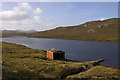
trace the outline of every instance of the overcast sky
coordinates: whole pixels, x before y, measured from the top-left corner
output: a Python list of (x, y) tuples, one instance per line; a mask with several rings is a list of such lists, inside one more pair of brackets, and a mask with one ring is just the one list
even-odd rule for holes
[[(2, 24), (0, 24), (1, 27), (2, 25), (2, 29), (13, 30), (19, 29), (22, 30), (36, 30), (41, 31), (51, 29), (57, 27), (64, 26), (68, 26), (81, 24), (89, 21), (98, 20), (102, 20), (110, 18), (117, 18), (118, 16), (118, 3), (116, 2), (80, 2), (35, 2), (37, 3), (33, 2), (26, 3), (28, 2), (23, 3), (11, 2), (6, 2), (2, 3), (2, 11), (0, 11), (0, 18), (2, 18)], [(1, 19), (0, 21), (1, 23)]]

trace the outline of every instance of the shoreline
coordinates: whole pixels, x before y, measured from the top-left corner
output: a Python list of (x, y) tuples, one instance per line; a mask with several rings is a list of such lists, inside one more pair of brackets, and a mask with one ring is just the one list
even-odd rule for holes
[[(87, 39), (72, 39), (62, 38), (58, 38), (46, 37), (39, 37), (29, 36), (25, 36), (24, 37), (33, 38), (39, 38), (48, 39), (52, 39), (65, 40), (72, 40), (81, 41), (85, 41), (98, 42), (120, 42), (120, 41), (116, 40), (101, 40), (97, 39), (99, 40), (95, 39), (96, 40), (92, 39), (93, 40), (89, 39), (91, 40)], [(4, 37), (5, 36), (1, 37), (0, 38), (10, 38), (19, 37), (23, 37), (23, 36), (6, 36)]]
[[(98, 63), (102, 61), (103, 61), (103, 59), (94, 61), (86, 62), (76, 62), (60, 60), (55, 60), (47, 59), (45, 53), (45, 51), (36, 49), (29, 48), (25, 46), (17, 44), (10, 43), (4, 42), (2, 42), (3, 46), (2, 48), (3, 54), (3, 61), (2, 65), (3, 69), (3, 79), (8, 80), (9, 80), (11, 76), (11, 78), (15, 78), (15, 77), (20, 79), (24, 79), (24, 77), (26, 77), (30, 79), (34, 78), (35, 76), (38, 77), (40, 77), (36, 80), (43, 79), (50, 79), (64, 80), (70, 78), (70, 79), (77, 78), (76, 76), (78, 75), (78, 76), (82, 74), (83, 73), (85, 73), (83, 78), (88, 78), (87, 75), (95, 76), (92, 72), (92, 75), (87, 72), (95, 70), (97, 72), (93, 72), (96, 73), (98, 76), (103, 75), (107, 77), (102, 77), (104, 78), (108, 77), (111, 78), (109, 75), (113, 76), (114, 78), (118, 78), (116, 77), (118, 73), (115, 72), (119, 69), (115, 69), (111, 67), (108, 67), (97, 64)], [(101, 73), (102, 71), (102, 75)], [(107, 71), (107, 75), (106, 74)], [(12, 74), (9, 74), (10, 73)], [(97, 74), (98, 73), (100, 74)], [(5, 75), (7, 76), (4, 76)], [(20, 75), (22, 76), (19, 76)]]
[[(65, 59), (65, 61), (72, 62), (79, 62), (77, 63), (82, 62), (92, 62), (90, 61), (78, 61), (70, 59)], [(34, 49), (26, 45), (17, 43), (10, 43), (12, 44), (21, 45), (27, 47), (31, 49)], [(120, 67), (107, 66), (108, 65), (99, 64), (107, 67), (118, 68)], [(2, 44), (2, 42), (9, 43), (11, 42), (0, 41)], [(46, 50), (42, 50), (45, 52), (46, 52)], [(37, 49), (40, 50), (42, 49)], [(99, 58), (99, 60), (100, 60), (100, 59)], [(104, 60), (104, 59), (103, 58), (103, 60)]]

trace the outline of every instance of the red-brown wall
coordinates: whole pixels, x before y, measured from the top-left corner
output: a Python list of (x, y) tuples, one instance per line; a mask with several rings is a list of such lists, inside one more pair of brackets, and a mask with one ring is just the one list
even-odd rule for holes
[(51, 59), (53, 59), (53, 52), (51, 52), (47, 50), (47, 57)]

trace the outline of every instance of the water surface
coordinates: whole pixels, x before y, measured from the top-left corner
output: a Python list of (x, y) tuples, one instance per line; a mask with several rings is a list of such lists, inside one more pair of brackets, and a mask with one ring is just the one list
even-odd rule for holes
[(71, 40), (67, 40), (55, 39), (51, 39), (37, 38), (21, 37), (16, 37), (14, 38), (3, 38), (2, 41), (13, 43), (20, 44), (27, 46), (34, 49), (39, 49), (46, 50), (52, 48), (59, 49), (65, 51), (66, 57), (68, 59), (74, 60), (77, 61), (89, 61), (101, 59), (105, 59), (106, 60), (102, 63), (101, 64), (108, 66), (114, 67), (118, 67), (118, 43), (116, 42), (99, 42), (87, 41)]

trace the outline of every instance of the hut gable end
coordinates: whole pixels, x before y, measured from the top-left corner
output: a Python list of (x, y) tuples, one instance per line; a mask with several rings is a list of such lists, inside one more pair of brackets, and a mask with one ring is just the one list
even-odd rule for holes
[(54, 60), (59, 59), (64, 59), (65, 57), (65, 52), (57, 49), (52, 48), (52, 49), (47, 50), (47, 55), (46, 56), (51, 59), (56, 59)]

